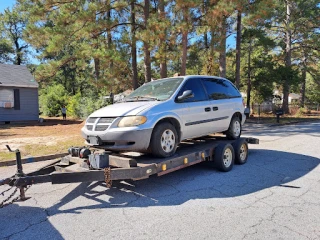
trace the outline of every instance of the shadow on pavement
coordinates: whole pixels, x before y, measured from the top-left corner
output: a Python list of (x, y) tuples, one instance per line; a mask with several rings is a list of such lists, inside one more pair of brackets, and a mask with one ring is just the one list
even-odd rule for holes
[[(296, 185), (293, 181), (310, 173), (320, 163), (320, 159), (304, 155), (278, 151), (268, 150), (251, 149), (247, 164), (241, 166), (235, 165), (232, 171), (225, 173), (219, 172), (206, 164), (197, 165), (159, 177), (154, 177), (132, 183), (126, 182), (116, 182), (111, 189), (107, 189), (104, 182), (85, 183), (81, 183), (54, 205), (45, 209), (38, 207), (25, 207), (14, 204), (0, 210), (0, 238), (10, 238), (12, 235), (14, 239), (62, 239), (61, 235), (51, 224), (48, 218), (55, 215), (68, 213), (73, 214), (81, 214), (82, 210), (93, 209), (119, 208), (136, 207), (143, 208), (153, 206), (171, 206), (180, 205), (194, 199), (229, 198), (241, 196), (253, 193), (273, 187), (288, 187), (295, 191), (299, 191), (300, 186)], [(81, 206), (77, 203), (78, 207), (73, 207), (72, 202), (81, 197)], [(35, 230), (41, 226), (41, 231)]]
[[(48, 216), (45, 211), (41, 208), (37, 207), (27, 207), (25, 206), (21, 207), (17, 204), (14, 204), (0, 209), (0, 239), (58, 239), (64, 239), (55, 227), (48, 220)], [(38, 230), (41, 229), (41, 231)]]

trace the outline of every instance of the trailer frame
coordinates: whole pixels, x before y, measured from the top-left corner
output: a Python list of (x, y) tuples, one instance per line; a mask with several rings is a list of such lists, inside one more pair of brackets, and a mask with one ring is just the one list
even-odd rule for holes
[[(173, 156), (165, 158), (156, 158), (146, 154), (132, 152), (128, 153), (117, 153), (107, 152), (109, 157), (109, 167), (101, 169), (91, 169), (89, 160), (69, 155), (56, 160), (35, 171), (25, 174), (23, 170), (20, 151), (15, 149), (17, 170), (16, 174), (12, 177), (0, 180), (0, 186), (6, 184), (20, 189), (20, 200), (25, 200), (25, 188), (31, 185), (50, 182), (53, 184), (58, 184), (84, 182), (102, 181), (106, 182), (107, 187), (111, 187), (112, 181), (121, 180), (137, 180), (146, 179), (153, 175), (160, 176), (203, 162), (210, 162), (214, 165), (219, 166), (216, 161), (223, 161), (224, 153), (221, 153), (221, 149), (226, 147), (232, 150), (233, 154), (233, 160), (232, 165), (227, 168), (220, 168), (221, 171), (229, 171), (233, 168), (234, 159), (241, 150), (232, 148), (240, 148), (239, 144), (244, 144), (247, 150), (245, 158), (247, 158), (248, 152), (248, 144), (259, 144), (259, 139), (255, 138), (240, 138), (236, 140), (227, 140), (226, 138), (217, 136), (206, 136), (204, 137), (185, 141), (179, 144), (179, 148)], [(243, 159), (239, 164), (245, 163), (246, 159)], [(97, 151), (101, 151), (101, 149), (91, 149)], [(12, 151), (8, 145), (8, 150)]]

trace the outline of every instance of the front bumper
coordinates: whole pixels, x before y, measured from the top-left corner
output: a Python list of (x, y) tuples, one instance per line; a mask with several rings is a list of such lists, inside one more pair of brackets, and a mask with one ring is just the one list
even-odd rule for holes
[(242, 118), (241, 125), (243, 125), (245, 123), (246, 119), (246, 114), (244, 113), (242, 113)]
[(97, 146), (96, 142), (90, 143), (90, 137), (97, 137), (98, 141), (98, 146), (108, 150), (131, 151), (145, 151), (148, 149), (150, 142), (152, 131), (152, 129), (146, 129), (128, 128), (116, 129), (112, 131), (108, 130), (102, 133), (101, 132), (89, 131), (84, 127), (81, 132), (83, 137), (86, 141), (87, 144), (93, 146)]

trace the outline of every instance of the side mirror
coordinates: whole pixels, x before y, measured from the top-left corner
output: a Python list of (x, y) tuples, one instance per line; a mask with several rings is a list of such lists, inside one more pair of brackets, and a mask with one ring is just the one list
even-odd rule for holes
[(191, 90), (187, 90), (183, 92), (182, 95), (177, 97), (177, 99), (180, 103), (181, 102), (189, 98), (195, 97), (194, 96), (194, 95), (192, 91)]

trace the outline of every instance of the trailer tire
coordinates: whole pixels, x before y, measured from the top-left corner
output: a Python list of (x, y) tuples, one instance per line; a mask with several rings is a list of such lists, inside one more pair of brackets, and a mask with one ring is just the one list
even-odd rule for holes
[(152, 155), (163, 158), (172, 156), (175, 152), (178, 144), (178, 140), (179, 138), (177, 132), (175, 128), (171, 123), (167, 122), (162, 122), (155, 127), (151, 137), (150, 146)]
[(229, 144), (219, 144), (214, 150), (214, 154), (213, 159), (214, 165), (219, 171), (226, 172), (230, 171), (233, 167), (234, 163), (234, 150), (232, 145), (228, 143)]
[(234, 149), (235, 155), (235, 163), (241, 165), (246, 163), (247, 162), (248, 154), (248, 144), (246, 140), (242, 138), (232, 143)]
[(234, 140), (240, 138), (242, 130), (241, 122), (239, 118), (240, 117), (234, 116), (232, 118), (228, 129), (225, 133), (227, 138), (231, 140)]

